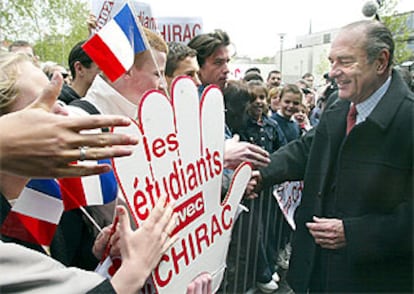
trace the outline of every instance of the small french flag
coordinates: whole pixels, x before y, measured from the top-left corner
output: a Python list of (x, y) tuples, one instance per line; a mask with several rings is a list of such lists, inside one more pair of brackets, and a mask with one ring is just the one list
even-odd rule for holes
[(82, 47), (90, 57), (112, 82), (116, 80), (133, 66), (134, 58), (136, 53), (146, 50), (145, 40), (139, 28), (134, 15), (128, 3), (126, 3), (122, 8), (104, 27), (85, 43)]
[(59, 185), (54, 179), (38, 179), (36, 180), (31, 180), (25, 187), (3, 223), (1, 229), (1, 233), (7, 236), (27, 242), (43, 245), (50, 245), (63, 212), (63, 205)]
[[(70, 210), (85, 206), (102, 205), (111, 202), (116, 199), (118, 191), (118, 187), (115, 176), (112, 170), (110, 172), (102, 174), (98, 176), (93, 176), (73, 178), (63, 178), (58, 180), (60, 185), (61, 192), (65, 210)], [(108, 164), (112, 164), (108, 158), (103, 160), (98, 160), (99, 164), (105, 163)]]

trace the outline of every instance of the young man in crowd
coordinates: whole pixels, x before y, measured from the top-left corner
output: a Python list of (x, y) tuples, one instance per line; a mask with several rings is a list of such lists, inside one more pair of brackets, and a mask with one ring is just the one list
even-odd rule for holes
[(194, 82), (197, 87), (201, 86), (201, 82), (198, 75), (200, 69), (197, 60), (197, 51), (193, 49), (182, 43), (176, 42), (168, 42), (168, 52), (165, 73), (169, 91), (171, 90), (171, 85), (174, 79), (179, 76), (186, 76), (191, 78)]
[(71, 50), (69, 54), (68, 61), (70, 72), (72, 77), (72, 81), (70, 85), (66, 84), (63, 85), (62, 90), (58, 98), (60, 100), (66, 103), (66, 104), (70, 104), (73, 100), (79, 99), (85, 96), (96, 76), (96, 75), (100, 73), (100, 69), (96, 65), (83, 49), (82, 46), (86, 41), (81, 41), (76, 44)]

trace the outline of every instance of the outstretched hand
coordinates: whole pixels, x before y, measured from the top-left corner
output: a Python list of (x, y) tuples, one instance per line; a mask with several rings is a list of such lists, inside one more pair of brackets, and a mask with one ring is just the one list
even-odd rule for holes
[(261, 176), (259, 171), (257, 170), (254, 171), (252, 171), (251, 177), (246, 188), (244, 196), (248, 199), (254, 199), (258, 197), (258, 192), (256, 192), (261, 190)]
[(136, 138), (126, 135), (108, 133), (94, 134), (80, 134), (80, 131), (105, 127), (126, 126), (130, 124), (129, 120), (120, 116), (92, 116), (76, 118), (52, 114), (56, 99), (60, 92), (63, 81), (62, 77), (59, 73), (55, 73), (50, 83), (44, 90), (38, 99), (25, 109), (5, 115), (0, 118), (0, 157), (1, 167), (3, 171), (27, 177), (37, 178), (54, 177), (76, 177), (102, 173), (110, 171), (110, 166), (105, 164), (85, 165), (72, 165), (71, 163), (80, 159), (80, 147), (87, 146), (87, 151), (83, 159), (95, 160), (113, 157), (127, 156), (132, 153), (131, 149), (120, 145), (134, 145), (138, 143)]
[(233, 138), (225, 140), (224, 163), (224, 167), (227, 169), (235, 169), (240, 163), (245, 162), (249, 162), (254, 168), (258, 168), (267, 166), (270, 162), (269, 153), (260, 147), (256, 145), (252, 144), (248, 142), (240, 142), (240, 139), (238, 135), (234, 135)]
[(147, 278), (150, 276), (151, 272), (159, 263), (163, 253), (176, 241), (177, 237), (175, 236), (170, 237), (176, 225), (176, 218), (173, 212), (173, 208), (171, 203), (166, 204), (166, 197), (161, 197), (145, 222), (141, 227), (134, 231), (131, 228), (129, 216), (124, 206), (117, 206), (116, 210), (119, 221), (117, 228), (119, 235), (119, 243), (122, 259), (122, 265), (111, 280), (111, 282), (117, 293), (135, 293), (138, 289), (142, 288)]

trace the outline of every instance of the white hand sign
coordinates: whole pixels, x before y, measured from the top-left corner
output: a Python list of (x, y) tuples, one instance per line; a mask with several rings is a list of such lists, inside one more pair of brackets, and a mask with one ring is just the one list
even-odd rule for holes
[(224, 115), (223, 96), (219, 89), (213, 86), (207, 88), (200, 101), (196, 87), (191, 79), (182, 77), (173, 82), (171, 102), (162, 93), (155, 91), (150, 92), (143, 98), (139, 109), (138, 120), (128, 128), (118, 128), (113, 131), (120, 133), (131, 133), (140, 138), (139, 144), (135, 148), (133, 155), (127, 158), (113, 159), (114, 168), (121, 190), (131, 209), (138, 225), (144, 222), (160, 195), (167, 195), (168, 199), (175, 201), (175, 211), (178, 216), (178, 223), (174, 233), (180, 238), (163, 256), (159, 265), (153, 273), (153, 282), (159, 293), (185, 293), (187, 286), (193, 278), (204, 272), (210, 273), (213, 278), (212, 289), (214, 293), (219, 287), (224, 272), (226, 256), (235, 214), (251, 174), (251, 166), (243, 163), (235, 172), (227, 197), (222, 202), (220, 194), (223, 169), (224, 131)]

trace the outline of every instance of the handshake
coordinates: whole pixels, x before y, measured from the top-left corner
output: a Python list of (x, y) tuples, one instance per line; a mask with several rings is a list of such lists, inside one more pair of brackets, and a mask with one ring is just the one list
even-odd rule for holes
[[(238, 135), (234, 135), (232, 139), (227, 139), (225, 142), (224, 163), (224, 167), (231, 170), (235, 169), (237, 166), (243, 162), (247, 162), (251, 164), (254, 169), (265, 167), (270, 163), (269, 153), (260, 147), (256, 145), (252, 144), (248, 142), (240, 142)], [(249, 199), (257, 198), (258, 194), (254, 191), (260, 190), (260, 181), (261, 179), (259, 170), (253, 170), (251, 178), (246, 188), (245, 193), (245, 197)]]

